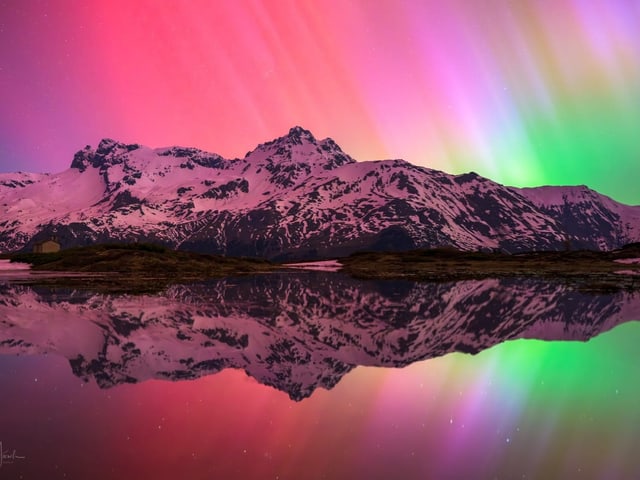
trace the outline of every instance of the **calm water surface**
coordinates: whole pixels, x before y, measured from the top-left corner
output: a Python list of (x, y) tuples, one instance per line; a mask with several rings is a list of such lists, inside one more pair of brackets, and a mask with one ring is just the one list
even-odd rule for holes
[(0, 478), (319, 479), (464, 478), (638, 478), (640, 474), (640, 388), (636, 379), (640, 353), (640, 295), (631, 293), (591, 294), (539, 281), (496, 280), (433, 284), (402, 282), (360, 282), (335, 273), (301, 272), (221, 280), (188, 286), (174, 286), (158, 295), (112, 296), (65, 289), (32, 288), (0, 280), (0, 440), (3, 452)]

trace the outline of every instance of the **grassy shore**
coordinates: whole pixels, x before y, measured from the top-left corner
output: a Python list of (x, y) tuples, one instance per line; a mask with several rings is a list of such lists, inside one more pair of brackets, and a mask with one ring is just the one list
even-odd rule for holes
[(401, 252), (370, 252), (358, 253), (342, 260), (344, 271), (354, 277), (362, 279), (403, 279), (419, 281), (449, 281), (492, 278), (521, 277), (533, 277), (559, 280), (574, 285), (583, 290), (603, 291), (625, 289), (640, 290), (640, 264), (631, 263), (631, 259), (640, 259), (640, 244), (636, 243), (612, 252), (577, 251), (559, 252), (535, 252), (511, 255), (499, 253), (465, 252), (447, 248)]
[[(369, 252), (357, 253), (341, 260), (344, 272), (357, 279), (396, 279), (439, 282), (493, 278), (532, 277), (565, 282), (582, 290), (604, 292), (622, 290), (640, 290), (640, 265), (632, 259), (640, 259), (640, 242), (611, 252), (576, 251), (560, 252), (537, 252), (518, 254), (467, 252), (446, 248), (397, 252)], [(38, 254), (26, 253), (3, 256), (15, 262), (30, 263), (33, 271), (60, 272), (60, 275), (46, 275), (20, 280), (24, 283), (88, 289), (105, 292), (145, 293), (158, 291), (170, 284), (191, 282), (226, 276), (244, 275), (285, 270), (286, 266), (259, 259), (226, 257), (173, 250), (153, 244), (112, 244), (68, 249), (55, 253)]]
[(30, 264), (35, 272), (60, 272), (60, 275), (35, 276), (22, 282), (45, 285), (89, 288), (93, 290), (115, 292), (138, 292), (157, 291), (172, 283), (185, 283), (226, 276), (252, 274), (279, 270), (281, 267), (266, 260), (247, 258), (238, 258), (178, 251), (152, 244), (107, 244), (67, 249), (54, 253), (20, 253), (7, 256), (13, 262), (22, 262)]

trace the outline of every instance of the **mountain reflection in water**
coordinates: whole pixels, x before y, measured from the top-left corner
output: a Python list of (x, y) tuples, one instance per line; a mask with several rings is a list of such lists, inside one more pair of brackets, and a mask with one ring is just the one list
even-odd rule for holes
[(277, 388), (299, 402), (320, 387), (331, 390), (347, 372), (360, 365), (398, 367), (453, 352), (476, 353), (507, 340), (526, 338), (549, 340), (587, 340), (623, 322), (640, 318), (640, 294), (624, 292), (601, 294), (583, 293), (564, 285), (535, 280), (506, 279), (444, 283), (380, 282), (354, 280), (338, 273), (298, 272), (223, 279), (185, 286), (172, 286), (160, 295), (114, 296), (67, 289), (48, 289), (6, 284), (0, 286), (0, 354), (56, 354), (67, 358), (75, 375), (87, 381), (93, 378), (103, 388), (150, 379), (183, 380), (213, 374), (227, 368), (241, 369), (263, 384)]

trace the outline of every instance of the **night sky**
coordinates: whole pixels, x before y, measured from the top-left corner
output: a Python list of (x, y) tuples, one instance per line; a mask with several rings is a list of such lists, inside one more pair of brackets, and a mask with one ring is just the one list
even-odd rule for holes
[(508, 0), (248, 1), (15, 0), (0, 2), (0, 171), (61, 171), (69, 167), (74, 152), (105, 137), (157, 147), (177, 144), (202, 148), (229, 157), (240, 157), (257, 144), (286, 133), (292, 125), (302, 125), (320, 138), (331, 136), (356, 159), (403, 158), (414, 163), (455, 173), (473, 170), (502, 183), (514, 185), (585, 184), (626, 203), (640, 204), (640, 141), (640, 2), (632, 0)]

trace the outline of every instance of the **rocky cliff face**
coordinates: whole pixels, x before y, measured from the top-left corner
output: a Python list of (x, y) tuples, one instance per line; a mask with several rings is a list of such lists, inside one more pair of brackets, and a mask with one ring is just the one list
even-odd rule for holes
[(261, 383), (286, 392), (292, 399), (300, 400), (311, 395), (318, 388), (332, 389), (348, 371), (360, 365), (398, 367), (453, 352), (476, 353), (504, 341), (521, 338), (585, 341), (626, 321), (640, 319), (640, 295), (626, 292), (596, 296), (575, 291), (566, 286), (533, 280), (491, 280), (448, 283), (360, 282), (339, 274), (305, 272), (218, 280), (191, 286), (175, 286), (158, 296), (108, 296), (64, 289), (50, 290), (0, 284), (0, 354), (58, 354), (67, 358), (75, 375), (104, 387), (153, 379), (179, 380), (196, 378), (230, 368), (241, 369)]
[(177, 147), (153, 149), (135, 144), (127, 145), (105, 138), (95, 150), (89, 146), (75, 154), (70, 169), (58, 174), (0, 174), (0, 251), (28, 250), (35, 242), (55, 235), (65, 247), (111, 241), (153, 241), (180, 248), (204, 252), (266, 257), (274, 259), (305, 259), (345, 255), (357, 250), (388, 250), (449, 245), (464, 249), (501, 249), (511, 252), (533, 250), (555, 250), (567, 248), (612, 249), (640, 239), (640, 207), (627, 207), (584, 187), (547, 187), (528, 189), (508, 188), (472, 173), (456, 176), (395, 160), (356, 162), (331, 139), (318, 140), (308, 131), (296, 126), (286, 135), (258, 146), (242, 159), (228, 159), (192, 148)]

